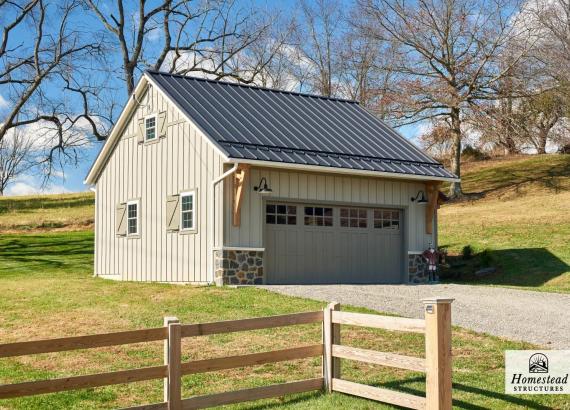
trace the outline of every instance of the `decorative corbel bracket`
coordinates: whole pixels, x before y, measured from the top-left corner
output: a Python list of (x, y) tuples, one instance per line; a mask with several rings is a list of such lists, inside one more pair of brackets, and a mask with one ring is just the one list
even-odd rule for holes
[(426, 194), (428, 202), (425, 210), (426, 230), (426, 234), (433, 234), (433, 224), (434, 218), (436, 214), (438, 205), (438, 196), (441, 182), (427, 182), (426, 185)]
[(237, 169), (233, 176), (233, 194), (232, 209), (233, 207), (232, 218), (233, 226), (240, 227), (241, 219), (241, 207), (245, 193), (245, 186), (248, 175), (250, 170), (250, 166), (246, 164), (240, 164)]

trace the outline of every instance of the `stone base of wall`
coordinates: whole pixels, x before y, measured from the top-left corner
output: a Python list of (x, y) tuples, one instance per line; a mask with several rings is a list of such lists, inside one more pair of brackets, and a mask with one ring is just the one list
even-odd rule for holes
[(263, 251), (247, 250), (235, 250), (219, 249), (214, 251), (215, 269), (215, 282), (217, 286), (230, 285), (255, 285), (264, 283), (264, 274)]
[(422, 283), (430, 283), (430, 277), (426, 260), (422, 256), (421, 254), (408, 254), (408, 282), (417, 284)]

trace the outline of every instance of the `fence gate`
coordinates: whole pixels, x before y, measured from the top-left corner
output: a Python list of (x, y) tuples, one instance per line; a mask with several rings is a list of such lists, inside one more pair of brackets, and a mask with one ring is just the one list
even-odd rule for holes
[[(357, 313), (341, 312), (339, 303), (330, 303), (324, 311), (323, 328), (324, 353), (323, 362), (323, 369), (325, 388), (330, 392), (335, 391), (414, 409), (447, 410), (452, 408), (451, 322), (451, 303), (454, 299), (432, 298), (423, 300), (424, 304), (425, 319), (412, 319)], [(340, 328), (342, 324), (398, 331), (425, 333), (425, 359), (340, 345)], [(341, 378), (340, 359), (345, 359), (421, 372), (426, 372), (426, 398), (414, 395), (348, 381)]]

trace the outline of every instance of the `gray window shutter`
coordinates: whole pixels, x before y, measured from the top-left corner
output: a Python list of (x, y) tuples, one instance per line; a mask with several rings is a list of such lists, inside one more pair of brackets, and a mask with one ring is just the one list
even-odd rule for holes
[(166, 218), (167, 216), (166, 225), (168, 231), (178, 231), (180, 223), (179, 211), (179, 195), (173, 195), (167, 197), (167, 201)]
[(162, 138), (166, 137), (167, 121), (166, 122), (167, 116), (167, 111), (163, 111), (158, 114), (157, 118), (158, 132), (158, 138)]
[(138, 124), (137, 131), (138, 129), (137, 135), (137, 139), (138, 143), (143, 143), (145, 138), (145, 122), (144, 118), (142, 118), (138, 120)]
[(127, 228), (126, 203), (121, 203), (116, 206), (115, 222), (116, 236), (126, 236), (127, 232)]

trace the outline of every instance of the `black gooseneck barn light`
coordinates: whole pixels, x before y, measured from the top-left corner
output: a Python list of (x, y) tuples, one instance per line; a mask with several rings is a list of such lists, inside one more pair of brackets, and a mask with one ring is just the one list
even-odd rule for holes
[(416, 202), (418, 204), (425, 204), (428, 202), (425, 197), (424, 191), (420, 190), (415, 197), (411, 197), (411, 201), (414, 202)]
[(268, 187), (267, 181), (265, 177), (262, 177), (260, 181), (259, 182), (258, 186), (255, 186), (254, 189), (256, 191), (261, 195), (268, 194), (272, 193), (272, 189)]

